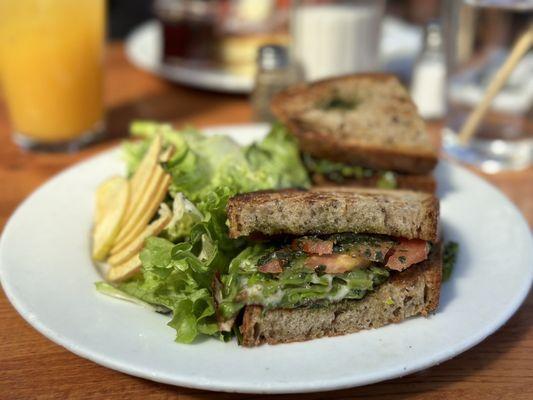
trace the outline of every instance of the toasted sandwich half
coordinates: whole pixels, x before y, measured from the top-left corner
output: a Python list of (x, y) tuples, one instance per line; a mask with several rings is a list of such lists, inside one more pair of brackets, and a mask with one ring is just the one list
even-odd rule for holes
[(438, 233), (439, 203), (433, 195), (420, 192), (346, 188), (341, 189), (321, 188), (308, 191), (300, 190), (289, 190), (243, 194), (230, 199), (227, 210), (230, 238), (246, 237), (255, 239), (246, 249), (231, 262), (228, 275), (215, 279), (214, 290), (220, 330), (238, 329), (243, 346), (255, 346), (265, 343), (273, 344), (307, 340), (328, 336), (341, 335), (397, 322), (416, 315), (427, 315), (438, 307), (442, 270), (441, 249)]
[(272, 103), (272, 111), (280, 121), (285, 124), (298, 140), (304, 162), (316, 184), (347, 184), (366, 187), (395, 188), (434, 192), (436, 184), (431, 173), (438, 161), (438, 155), (428, 136), (425, 125), (407, 91), (393, 74), (367, 73), (347, 76), (325, 80), (310, 84), (292, 87), (275, 96)]

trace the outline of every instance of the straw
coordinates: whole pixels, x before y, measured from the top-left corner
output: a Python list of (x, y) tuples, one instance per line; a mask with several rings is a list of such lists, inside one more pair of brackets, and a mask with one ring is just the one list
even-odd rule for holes
[(460, 142), (464, 145), (468, 143), (477, 130), (478, 126), (489, 108), (492, 101), (501, 89), (520, 60), (528, 51), (531, 47), (533, 43), (533, 23), (519, 37), (509, 55), (503, 64), (494, 76), (489, 84), (482, 100), (470, 115), (461, 130), (458, 137)]

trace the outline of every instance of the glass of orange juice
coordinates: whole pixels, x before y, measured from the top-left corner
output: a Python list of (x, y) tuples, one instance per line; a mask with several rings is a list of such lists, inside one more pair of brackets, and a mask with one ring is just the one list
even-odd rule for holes
[(0, 0), (0, 92), (6, 102), (11, 119), (15, 141), (25, 148), (44, 150), (69, 150), (78, 148), (100, 136), (103, 131), (103, 61), (105, 26), (105, 0)]

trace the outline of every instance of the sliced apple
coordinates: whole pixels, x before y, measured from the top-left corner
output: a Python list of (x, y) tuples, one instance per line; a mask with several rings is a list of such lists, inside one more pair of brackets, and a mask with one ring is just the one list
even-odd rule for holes
[(174, 146), (171, 145), (168, 147), (163, 151), (161, 153), (159, 157), (159, 161), (162, 162), (168, 162), (172, 156), (174, 152)]
[[(131, 179), (131, 190), (130, 201), (126, 210), (125, 221), (129, 221), (136, 208), (138, 207), (140, 200), (144, 193), (147, 184), (155, 172), (155, 169), (158, 164), (162, 146), (162, 141), (160, 135), (156, 135), (152, 141), (147, 151), (137, 169)], [(120, 232), (118, 240), (124, 235)]]
[[(162, 177), (156, 174), (156, 190), (147, 190), (145, 195), (142, 200), (144, 202), (138, 207), (142, 212), (136, 213), (130, 220), (129, 219), (119, 235), (123, 237), (117, 240), (112, 250), (112, 254), (115, 255), (124, 249), (140, 235), (157, 211), (158, 207), (166, 196), (171, 179), (170, 175), (163, 173)], [(126, 234), (122, 236), (122, 232), (126, 232)], [(161, 171), (163, 170), (159, 167)]]
[(143, 187), (143, 194), (137, 199), (137, 203), (134, 207), (133, 212), (126, 216), (124, 224), (119, 234), (111, 252), (112, 254), (116, 253), (116, 248), (119, 243), (122, 243), (125, 238), (129, 235), (131, 230), (135, 227), (138, 221), (146, 212), (150, 206), (153, 198), (163, 181), (166, 172), (158, 165), (156, 165), (153, 174), (147, 182), (145, 187)]
[(108, 281), (115, 282), (125, 280), (132, 277), (139, 272), (142, 264), (138, 253), (137, 253), (125, 262), (116, 266), (112, 266), (109, 270), (106, 276)]
[(107, 180), (99, 186), (96, 192), (95, 225), (94, 225), (92, 239), (92, 257), (96, 260), (103, 260), (109, 252), (121, 228), (130, 195), (130, 186), (127, 179), (120, 177), (114, 177)]
[(109, 258), (108, 263), (113, 266), (119, 265), (131, 258), (135, 254), (139, 253), (143, 246), (145, 241), (149, 237), (158, 235), (168, 224), (171, 221), (172, 213), (169, 208), (164, 202), (160, 204), (159, 218), (150, 223), (139, 235), (122, 250)]

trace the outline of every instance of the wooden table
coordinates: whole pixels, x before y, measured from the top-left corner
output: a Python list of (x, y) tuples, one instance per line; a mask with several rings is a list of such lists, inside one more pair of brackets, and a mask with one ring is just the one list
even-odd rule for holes
[[(198, 91), (167, 83), (134, 68), (126, 61), (120, 44), (109, 45), (106, 85), (110, 137), (106, 141), (76, 154), (33, 154), (22, 151), (11, 142), (9, 135), (10, 130), (5, 109), (0, 104), (0, 227), (2, 227), (19, 202), (55, 173), (110, 146), (117, 144), (126, 134), (129, 121), (133, 118), (149, 118), (172, 121), (178, 124), (192, 123), (199, 126), (245, 122), (250, 122), (251, 113), (246, 98)], [(10, 305), (2, 292), (0, 296), (0, 399), (56, 398), (109, 399), (137, 398), (142, 399), (176, 398), (183, 399), (212, 398), (213, 393), (159, 384), (110, 370), (78, 357), (40, 335), (21, 318)], [(350, 390), (294, 396), (303, 399), (363, 397), (401, 399), (533, 399), (533, 298), (531, 294), (522, 307), (503, 328), (476, 347), (455, 358), (431, 369), (399, 379)], [(533, 225), (533, 168), (523, 172), (508, 173), (487, 177), (509, 196)], [(236, 399), (254, 397), (249, 395), (219, 394), (221, 398)]]

